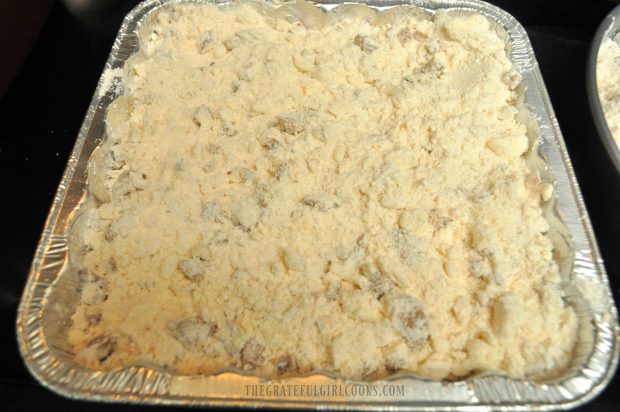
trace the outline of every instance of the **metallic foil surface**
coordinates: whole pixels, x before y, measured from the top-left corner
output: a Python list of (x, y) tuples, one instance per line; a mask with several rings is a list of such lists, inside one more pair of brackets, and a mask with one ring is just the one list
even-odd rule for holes
[[(550, 235), (563, 276), (566, 299), (574, 308), (579, 319), (580, 331), (571, 365), (561, 376), (545, 381), (521, 380), (497, 374), (478, 374), (456, 382), (436, 382), (401, 373), (375, 382), (355, 382), (342, 380), (330, 373), (318, 372), (303, 376), (270, 381), (236, 369), (227, 369), (205, 375), (181, 376), (153, 366), (135, 366), (107, 372), (89, 370), (76, 365), (66, 338), (66, 331), (79, 298), (78, 277), (68, 262), (71, 223), (79, 213), (79, 206), (88, 199), (87, 168), (90, 156), (104, 137), (104, 118), (107, 107), (122, 91), (122, 78), (117, 77), (124, 63), (139, 47), (138, 28), (148, 22), (147, 16), (161, 7), (186, 1), (207, 3), (207, 0), (146, 0), (127, 15), (121, 27), (85, 118), (58, 190), (38, 246), (19, 308), (17, 330), (20, 351), (29, 370), (41, 384), (62, 395), (75, 399), (154, 404), (322, 409), (407, 410), (411, 409), (433, 411), (547, 410), (568, 409), (587, 402), (602, 390), (614, 374), (618, 361), (618, 319), (605, 270), (569, 157), (529, 40), (523, 27), (510, 15), (496, 7), (478, 0), (455, 0), (367, 1), (369, 6), (382, 10), (401, 5), (422, 8), (427, 14), (444, 8), (456, 13), (479, 13), (495, 21), (498, 33), (506, 40), (506, 50), (523, 77), (522, 90), (529, 137), (538, 147), (527, 159), (530, 168), (539, 171), (543, 180), (554, 183), (555, 197), (545, 208), (545, 215), (551, 225)], [(345, 2), (341, 1), (314, 2), (323, 13)], [(287, 5), (291, 11), (285, 18), (302, 18), (305, 11), (295, 12), (295, 6)], [(290, 388), (286, 395), (273, 393), (275, 388)]]

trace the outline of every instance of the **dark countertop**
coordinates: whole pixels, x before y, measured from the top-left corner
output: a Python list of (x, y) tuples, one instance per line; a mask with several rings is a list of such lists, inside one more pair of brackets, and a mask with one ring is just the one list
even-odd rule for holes
[[(86, 1), (66, 0), (55, 3), (39, 38), (12, 85), (0, 100), (0, 186), (3, 190), (0, 202), (0, 325), (2, 329), (0, 364), (0, 401), (7, 410), (81, 410), (87, 407), (95, 411), (112, 409), (111, 405), (79, 402), (63, 399), (37, 384), (25, 369), (18, 353), (15, 337), (16, 309), (40, 233), (78, 131), (122, 18), (138, 1)], [(492, 1), (516, 17), (526, 28), (532, 42), (582, 190), (617, 301), (620, 281), (620, 212), (620, 178), (607, 156), (590, 116), (585, 87), (585, 67), (589, 44), (598, 24), (618, 1), (500, 0)], [(597, 399), (580, 409), (584, 411), (620, 411), (620, 382), (616, 376), (610, 385)], [(114, 409), (134, 410), (138, 407), (114, 405)], [(91, 9), (80, 9), (80, 4), (89, 4)]]

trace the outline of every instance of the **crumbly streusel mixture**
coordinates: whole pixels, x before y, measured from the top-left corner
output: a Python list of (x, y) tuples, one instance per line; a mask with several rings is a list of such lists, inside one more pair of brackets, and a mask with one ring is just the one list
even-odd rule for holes
[(597, 59), (597, 84), (601, 103), (607, 124), (616, 143), (620, 143), (620, 35), (617, 35), (615, 40), (608, 38), (604, 39), (600, 47)]
[(517, 118), (519, 76), (506, 56), (505, 45), (483, 16), (439, 12), (430, 18), (402, 11), (377, 17), (368, 8), (332, 16), (325, 25), (311, 15), (303, 24), (261, 14), (248, 4), (226, 10), (204, 5), (185, 5), (159, 10), (154, 24), (143, 30), (141, 51), (125, 65), (124, 96), (117, 99), (107, 115), (108, 138), (92, 161), (89, 183), (95, 200), (86, 207), (75, 232), (84, 287), (69, 335), (78, 363), (100, 370), (135, 364), (159, 365), (192, 375), (232, 366), (275, 377), (326, 369), (348, 378), (366, 379), (405, 370), (436, 379), (463, 377), (475, 371), (504, 371), (514, 376), (540, 376), (561, 370), (569, 362), (576, 338), (577, 320), (572, 308), (564, 303), (542, 206), (552, 196), (552, 188), (527, 168), (523, 156), (530, 148), (525, 127)]

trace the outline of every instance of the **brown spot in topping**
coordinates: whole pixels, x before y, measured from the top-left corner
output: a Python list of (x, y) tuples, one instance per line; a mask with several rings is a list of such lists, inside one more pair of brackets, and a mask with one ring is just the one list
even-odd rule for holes
[(267, 150), (271, 151), (276, 149), (280, 147), (281, 145), (279, 141), (273, 138), (263, 144), (263, 147)]
[(209, 337), (214, 335), (217, 331), (218, 327), (214, 322), (209, 322), (199, 318), (187, 318), (172, 323), (170, 327), (170, 331), (175, 339), (185, 346), (188, 347), (195, 346), (202, 342), (206, 341)]
[(93, 251), (94, 249), (94, 247), (90, 244), (85, 244), (81, 246), (80, 251), (80, 255), (85, 255)]
[(94, 326), (100, 323), (102, 319), (102, 315), (101, 313), (97, 313), (95, 314), (91, 314), (86, 316), (89, 326)]
[(275, 120), (272, 125), (282, 132), (292, 135), (296, 135), (304, 131), (305, 127), (303, 118), (300, 114), (292, 113), (288, 113), (277, 116)]
[(244, 345), (241, 351), (241, 358), (244, 368), (249, 369), (253, 369), (259, 366), (263, 363), (264, 359), (263, 353), (264, 351), (264, 346), (256, 342), (254, 338), (250, 338)]
[(288, 354), (276, 360), (276, 366), (278, 373), (283, 374), (281, 373), (292, 371), (296, 369), (295, 363), (291, 356)]
[(104, 237), (106, 241), (111, 242), (115, 239), (116, 235), (115, 231), (112, 229), (112, 225), (108, 225), (104, 232)]
[(88, 343), (88, 348), (94, 348), (96, 357), (98, 361), (102, 363), (106, 361), (112, 354), (116, 348), (117, 344), (116, 338), (110, 337), (100, 336), (95, 338)]
[(353, 41), (362, 51), (369, 54), (376, 50), (379, 47), (366, 37), (359, 34), (357, 35), (356, 35)]
[(283, 177), (289, 174), (289, 166), (287, 162), (282, 162), (277, 165), (277, 166), (274, 172), (273, 173), (274, 177), (278, 179), (279, 180)]
[(405, 45), (413, 36), (413, 35), (408, 27), (405, 27), (398, 32), (397, 36), (401, 44), (401, 45)]

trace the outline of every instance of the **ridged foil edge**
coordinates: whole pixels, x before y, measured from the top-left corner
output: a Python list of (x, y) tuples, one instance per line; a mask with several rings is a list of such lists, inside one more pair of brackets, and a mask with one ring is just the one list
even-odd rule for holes
[[(72, 364), (46, 336), (45, 325), (49, 293), (67, 259), (67, 225), (86, 192), (86, 167), (91, 153), (102, 140), (105, 110), (115, 96), (103, 88), (110, 83), (102, 75), (88, 110), (56, 195), (37, 249), (18, 311), (17, 336), (21, 353), (27, 367), (41, 384), (62, 395), (75, 399), (163, 404), (296, 408), (451, 410), (538, 410), (567, 409), (584, 403), (600, 392), (613, 376), (618, 362), (618, 319), (609, 284), (572, 166), (535, 57), (525, 30), (512, 16), (495, 6), (476, 0), (429, 0), (389, 1), (360, 2), (382, 9), (398, 5), (412, 5), (428, 10), (445, 9), (473, 11), (492, 18), (508, 33), (512, 58), (526, 83), (525, 104), (538, 122), (540, 150), (553, 174), (557, 196), (555, 207), (569, 230), (574, 256), (568, 289), (573, 291), (576, 305), (590, 326), (582, 331), (582, 345), (590, 350), (562, 377), (553, 381), (538, 383), (489, 374), (478, 375), (459, 382), (435, 382), (408, 375), (399, 375), (373, 383), (379, 386), (396, 383), (404, 383), (410, 396), (403, 398), (300, 398), (251, 398), (243, 395), (244, 385), (269, 382), (231, 370), (203, 376), (183, 377), (146, 367), (133, 367), (117, 371), (99, 372), (84, 369)], [(106, 71), (121, 67), (138, 46), (137, 30), (142, 19), (153, 10), (166, 4), (184, 2), (210, 2), (206, 0), (145, 0), (127, 15), (120, 29), (105, 67)], [(330, 374), (315, 373), (305, 377), (276, 381), (288, 384), (344, 384), (350, 381), (335, 380)], [(314, 1), (327, 9), (345, 1)]]

